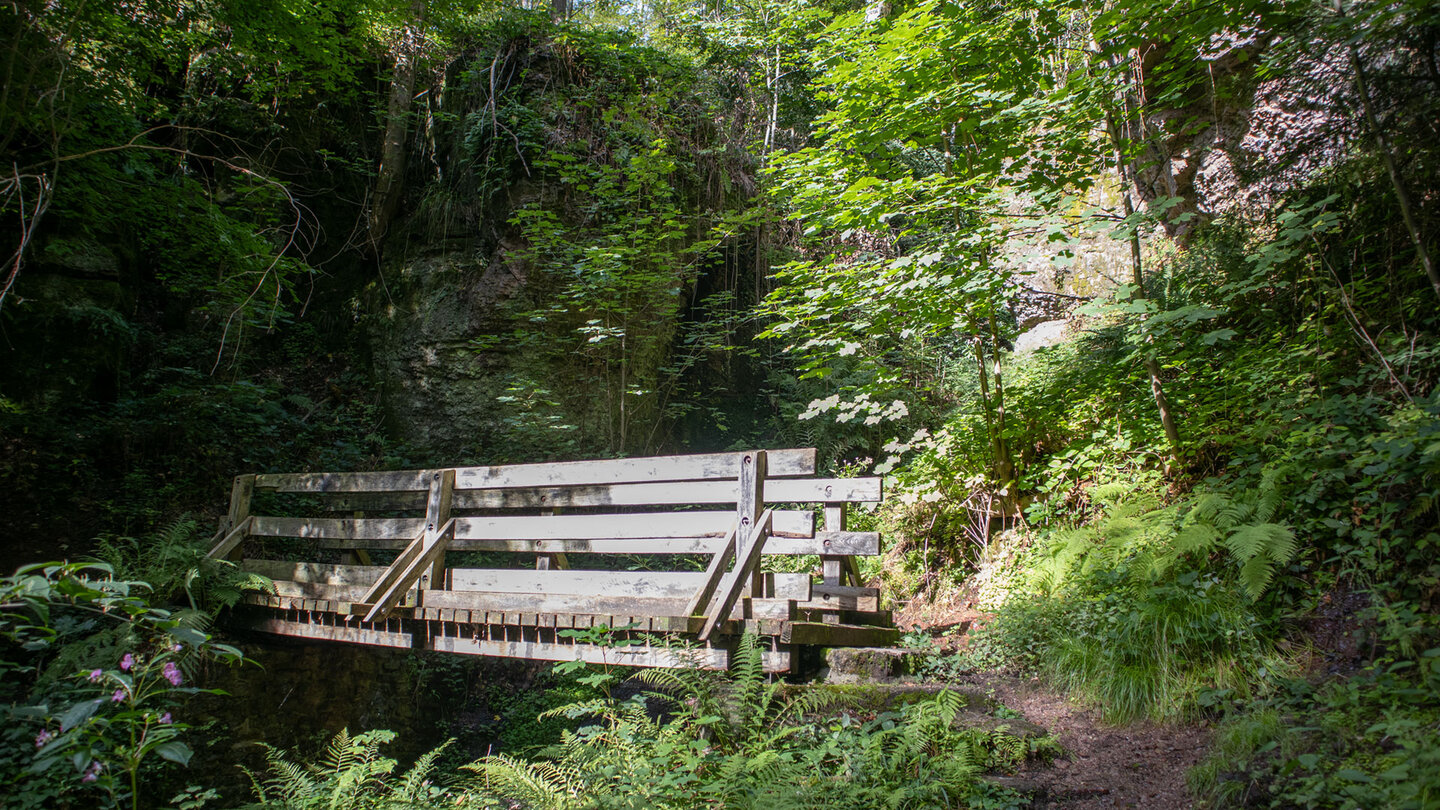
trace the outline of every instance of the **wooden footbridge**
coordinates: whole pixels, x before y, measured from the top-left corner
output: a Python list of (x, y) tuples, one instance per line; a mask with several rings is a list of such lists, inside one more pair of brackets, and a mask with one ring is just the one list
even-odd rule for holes
[(749, 632), (768, 639), (765, 666), (770, 671), (794, 671), (802, 647), (887, 646), (897, 637), (889, 611), (881, 610), (879, 590), (862, 584), (855, 558), (880, 553), (878, 533), (846, 531), (847, 505), (881, 500), (881, 478), (815, 478), (815, 450), (802, 449), (391, 472), (265, 474), (236, 477), (228, 513), (209, 553), (274, 580), (274, 594), (250, 594), (235, 616), (242, 625), (269, 633), (374, 645), (548, 660), (576, 659), (627, 665), (725, 668), (738, 635)]

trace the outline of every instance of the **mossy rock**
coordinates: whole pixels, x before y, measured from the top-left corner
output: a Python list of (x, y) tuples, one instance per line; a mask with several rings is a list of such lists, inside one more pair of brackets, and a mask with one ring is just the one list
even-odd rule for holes
[(824, 680), (830, 683), (845, 684), (890, 682), (902, 676), (910, 669), (911, 652), (893, 648), (833, 648), (825, 651), (825, 667)]

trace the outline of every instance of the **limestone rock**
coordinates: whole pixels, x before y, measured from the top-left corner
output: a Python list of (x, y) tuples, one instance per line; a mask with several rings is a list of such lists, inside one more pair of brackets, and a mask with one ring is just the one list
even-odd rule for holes
[(836, 648), (825, 651), (825, 660), (828, 671), (824, 678), (827, 682), (840, 684), (876, 683), (894, 680), (906, 673), (911, 653), (905, 650), (890, 648)]

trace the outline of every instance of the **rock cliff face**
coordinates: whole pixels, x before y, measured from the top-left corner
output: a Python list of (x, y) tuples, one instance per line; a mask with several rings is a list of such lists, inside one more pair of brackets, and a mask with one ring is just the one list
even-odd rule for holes
[[(711, 225), (738, 196), (724, 193), (752, 158), (725, 145), (709, 116), (725, 114), (707, 107), (687, 68), (665, 55), (633, 48), (616, 51), (599, 39), (578, 38), (563, 50), (550, 43), (512, 41), (458, 59), (434, 94), (439, 111), (415, 146), (406, 202), (386, 244), (380, 274), (357, 299), (390, 432), (409, 442), (412, 458), (458, 463), (533, 460), (554, 456), (645, 451), (685, 379), (674, 358), (698, 290), (736, 287), (723, 263), (727, 244), (709, 241)], [(496, 73), (511, 77), (502, 85), (491, 82)]]
[(513, 258), (513, 245), (500, 244), (493, 250), (438, 247), (420, 255), (394, 261), (385, 268), (382, 280), (371, 284), (365, 295), (369, 311), (367, 322), (374, 376), (380, 383), (391, 430), (415, 446), (438, 451), (442, 448), (462, 456), (484, 457), (484, 444), (501, 430), (497, 398), (504, 393), (504, 381), (517, 363), (528, 362), (523, 352), (508, 352), (503, 342), (477, 340), (515, 329), (516, 324), (503, 313), (504, 304), (521, 293), (528, 279), (526, 264)]

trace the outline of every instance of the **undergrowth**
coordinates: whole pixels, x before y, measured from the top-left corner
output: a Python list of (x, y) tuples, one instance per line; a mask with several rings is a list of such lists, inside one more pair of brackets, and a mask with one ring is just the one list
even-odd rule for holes
[(1411, 662), (1378, 662), (1359, 675), (1318, 685), (1303, 679), (1288, 680), (1273, 694), (1226, 719), (1219, 727), (1216, 744), (1206, 759), (1188, 774), (1189, 785), (1208, 807), (1310, 808), (1418, 810), (1440, 806), (1440, 716), (1440, 647), (1422, 653), (1418, 667)]
[[(403, 808), (425, 806), (575, 810), (597, 808), (932, 808), (936, 807), (1017, 808), (1025, 805), (1020, 797), (976, 778), (985, 771), (1014, 769), (1036, 750), (1038, 744), (997, 729), (970, 728), (961, 721), (966, 698), (949, 691), (887, 711), (863, 712), (847, 707), (843, 690), (792, 690), (764, 675), (759, 641), (745, 636), (729, 674), (690, 669), (644, 670), (637, 677), (650, 691), (621, 699), (605, 694), (545, 712), (572, 722), (559, 742), (536, 753), (491, 755), (446, 775), (436, 767), (446, 746), (429, 753), (403, 776), (396, 775), (395, 760), (380, 756), (379, 747), (394, 738), (388, 731), (338, 735), (316, 761), (306, 764), (270, 748), (266, 776), (252, 775), (257, 808)], [(606, 684), (612, 672), (594, 672)]]

